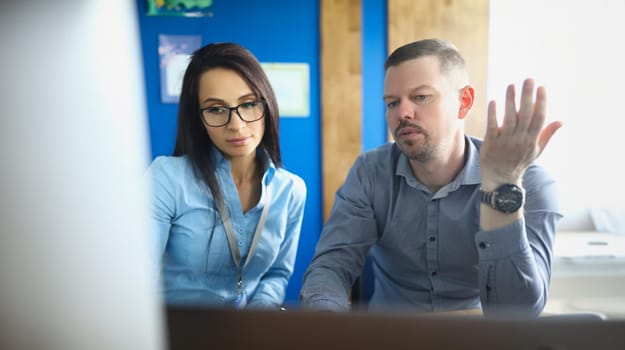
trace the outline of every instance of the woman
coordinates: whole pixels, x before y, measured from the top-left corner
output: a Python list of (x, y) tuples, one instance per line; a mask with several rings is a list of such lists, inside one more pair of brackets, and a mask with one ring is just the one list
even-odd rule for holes
[(208, 44), (194, 52), (183, 79), (179, 105), (177, 138), (173, 156), (158, 156), (147, 170), (153, 181), (153, 215), (160, 244), (159, 256), (162, 260), (162, 281), (166, 302), (170, 304), (205, 304), (215, 306), (278, 308), (284, 300), (286, 286), (293, 270), (305, 203), (306, 187), (302, 179), (282, 168), (278, 134), (278, 106), (273, 90), (259, 62), (247, 49), (232, 43)]

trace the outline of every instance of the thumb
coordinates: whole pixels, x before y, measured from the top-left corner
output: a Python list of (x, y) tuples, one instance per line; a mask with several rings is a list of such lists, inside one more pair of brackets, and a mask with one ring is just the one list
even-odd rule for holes
[(539, 136), (538, 144), (539, 146), (539, 152), (538, 154), (540, 155), (552, 137), (559, 128), (563, 126), (563, 123), (559, 121), (555, 121), (546, 126), (541, 132)]

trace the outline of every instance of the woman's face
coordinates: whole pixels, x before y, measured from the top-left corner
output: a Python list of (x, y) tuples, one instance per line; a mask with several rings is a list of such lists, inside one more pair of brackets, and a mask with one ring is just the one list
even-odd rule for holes
[[(264, 115), (266, 108), (259, 98), (251, 89), (243, 78), (235, 71), (222, 68), (212, 68), (201, 75), (199, 82), (198, 96), (204, 125), (211, 140), (227, 159), (233, 160), (237, 158), (254, 157), (255, 151), (262, 139), (265, 129)], [(209, 124), (218, 125), (227, 122), (224, 126), (210, 126)], [(233, 109), (228, 109), (238, 106), (238, 111)]]

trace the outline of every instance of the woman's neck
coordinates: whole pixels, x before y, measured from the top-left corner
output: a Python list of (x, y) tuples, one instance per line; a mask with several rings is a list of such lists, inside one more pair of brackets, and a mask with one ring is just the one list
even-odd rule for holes
[(261, 197), (261, 182), (260, 167), (254, 153), (248, 156), (230, 159), (231, 175), (236, 186), (243, 212), (245, 213), (256, 205)]
[(243, 183), (248, 182), (253, 182), (257, 181), (258, 177), (258, 163), (256, 159), (256, 155), (252, 153), (250, 155), (243, 157), (239, 157), (230, 159), (231, 175), (237, 187)]

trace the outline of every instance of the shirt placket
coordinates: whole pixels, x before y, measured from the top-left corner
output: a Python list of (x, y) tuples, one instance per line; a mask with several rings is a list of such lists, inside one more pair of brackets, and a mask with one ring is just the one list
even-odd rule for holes
[[(427, 208), (426, 235), (426, 256), (427, 272), (431, 286), (430, 291), (431, 295), (440, 287), (439, 270), (438, 242), (439, 238), (439, 199), (434, 199), (429, 201)], [(432, 308), (435, 308), (433, 301), (432, 303)]]

